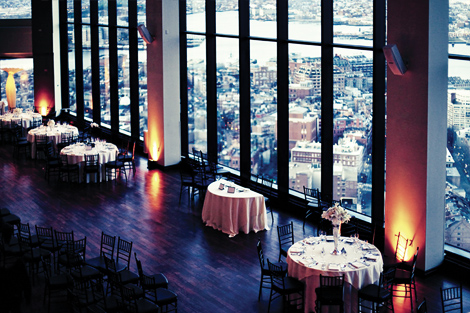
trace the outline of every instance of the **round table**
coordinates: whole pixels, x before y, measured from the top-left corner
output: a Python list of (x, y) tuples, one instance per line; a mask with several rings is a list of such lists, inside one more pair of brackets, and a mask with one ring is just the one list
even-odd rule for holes
[[(119, 150), (118, 150), (117, 146), (111, 143), (99, 142), (94, 142), (94, 147), (85, 145), (84, 143), (78, 143), (70, 145), (62, 149), (60, 152), (61, 155), (67, 155), (67, 160), (69, 164), (79, 164), (79, 182), (82, 182), (84, 162), (85, 160), (85, 155), (99, 155), (100, 175), (100, 181), (105, 180), (105, 168), (104, 164), (110, 161), (114, 161)], [(86, 183), (95, 181), (96, 180), (90, 179)]]
[(202, 219), (206, 226), (210, 226), (227, 234), (232, 237), (238, 234), (240, 230), (247, 234), (252, 230), (256, 232), (267, 229), (267, 217), (264, 196), (258, 193), (224, 180), (220, 180), (212, 183), (208, 186), (204, 202), (202, 213)]
[(11, 113), (7, 113), (3, 115), (0, 116), (0, 120), (6, 127), (10, 127), (11, 129), (12, 124), (15, 125), (20, 125), (20, 123), (24, 130), (30, 127), (31, 127), (32, 122), (38, 122), (42, 123), (42, 115), (38, 113), (31, 112), (27, 112), (25, 113), (15, 114)]
[[(305, 283), (305, 313), (315, 311), (315, 303), (316, 297), (315, 288), (319, 287), (320, 283), (320, 274), (329, 276), (333, 276), (345, 274), (344, 295), (344, 313), (357, 312), (358, 306), (358, 300), (357, 296), (358, 290), (369, 284), (378, 282), (381, 273), (383, 269), (383, 260), (380, 251), (374, 246), (361, 241), (356, 241), (352, 238), (340, 237), (339, 250), (343, 250), (347, 252), (340, 255), (331, 255), (334, 245), (332, 236), (327, 236), (322, 238), (316, 237), (307, 238), (294, 244), (288, 251), (287, 261), (288, 265), (288, 275), (297, 278)], [(324, 306), (324, 312), (329, 309), (329, 312), (336, 312), (337, 307), (330, 307)]]
[(61, 142), (61, 137), (63, 133), (69, 133), (74, 136), (78, 136), (79, 132), (77, 127), (70, 125), (56, 125), (52, 127), (46, 126), (41, 125), (40, 127), (30, 130), (27, 135), (27, 139), (31, 144), (31, 156), (34, 160), (36, 156), (36, 136), (46, 136), (48, 141), (52, 141), (55, 149), (57, 144)]

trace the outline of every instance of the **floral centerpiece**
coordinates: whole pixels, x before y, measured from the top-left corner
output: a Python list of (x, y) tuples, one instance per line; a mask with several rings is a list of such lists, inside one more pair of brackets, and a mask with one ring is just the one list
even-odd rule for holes
[(18, 115), (22, 113), (23, 113), (23, 109), (21, 108), (15, 108), (14, 110), (13, 108), (13, 113), (16, 115)]
[(52, 128), (53, 127), (55, 126), (55, 121), (54, 120), (50, 120), (47, 122), (47, 126)]
[(335, 205), (322, 213), (322, 218), (326, 219), (332, 222), (333, 227), (334, 249), (331, 253), (337, 255), (342, 254), (338, 249), (338, 243), (340, 235), (341, 227), (341, 223), (347, 223), (351, 218), (350, 214), (336, 202)]
[(90, 127), (93, 128), (97, 128), (100, 126), (98, 124), (93, 122), (93, 123), (90, 124)]

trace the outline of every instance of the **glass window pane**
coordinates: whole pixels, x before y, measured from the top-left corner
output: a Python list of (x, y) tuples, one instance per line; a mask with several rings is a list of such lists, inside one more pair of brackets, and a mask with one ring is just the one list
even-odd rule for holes
[(260, 41), (250, 41), (251, 69), (251, 154), (252, 158), (251, 167), (251, 173), (256, 176), (261, 174), (270, 179), (277, 181), (277, 138), (276, 134), (277, 120), (277, 66), (276, 43)]
[(31, 11), (31, 0), (6, 0), (0, 2), (0, 19), (31, 19), (32, 16)]
[[(142, 38), (138, 35), (138, 48), (139, 84), (139, 107), (140, 129), (140, 136), (143, 140), (144, 130), (147, 130), (148, 111), (147, 90), (147, 47)], [(145, 23), (146, 21), (146, 0), (138, 0), (137, 7), (138, 5), (138, 24)]]
[(70, 112), (76, 114), (76, 86), (75, 57), (75, 53), (74, 24), (68, 24), (68, 41), (69, 39), (68, 47), (68, 51), (69, 51), (68, 55), (69, 67), (68, 65), (69, 71), (69, 104)]
[(321, 40), (321, 0), (289, 0), (289, 23), (288, 27), (289, 35), (289, 39), (296, 40), (300, 40), (320, 42)]
[(449, 54), (470, 55), (470, 45), (466, 45), (469, 40), (468, 35), (470, 31), (470, 26), (468, 23), (468, 18), (466, 12), (468, 12), (470, 8), (470, 2), (467, 0), (463, 1), (449, 1)]
[(217, 53), (216, 57), (217, 63), (217, 112), (218, 150), (218, 162), (237, 170), (239, 170), (240, 162), (239, 129), (239, 43), (238, 39), (226, 38), (217, 38)]
[(92, 82), (91, 59), (91, 49), (90, 26), (83, 25), (82, 29), (83, 39), (83, 82), (84, 104), (84, 114), (85, 118), (93, 119), (93, 112), (92, 89)]
[(302, 192), (304, 187), (321, 189), (321, 134), (320, 130), (321, 120), (321, 48), (319, 47), (291, 44), (289, 48), (289, 138), (290, 159), (289, 166), (289, 188)]
[(82, 18), (82, 23), (90, 24), (90, 0), (81, 0)]
[(250, 36), (274, 38), (278, 35), (277, 34), (276, 0), (250, 0)]
[(99, 0), (98, 4), (99, 10), (99, 19), (98, 23), (101, 25), (108, 25), (108, 0)]
[(206, 46), (204, 40), (198, 47), (188, 47), (187, 52), (187, 72), (188, 94), (188, 135), (189, 151), (192, 152), (194, 147), (197, 151), (202, 150), (205, 154), (207, 151), (207, 105), (206, 82)]
[(128, 24), (128, 0), (118, 0), (117, 3), (117, 25), (122, 26), (128, 26), (129, 22)]
[(445, 243), (465, 250), (470, 251), (470, 244), (464, 239), (467, 233), (462, 231), (469, 229), (468, 215), (467, 213), (469, 209), (468, 195), (470, 191), (470, 186), (469, 182), (470, 178), (470, 148), (470, 112), (468, 108), (470, 107), (470, 62), (461, 60), (449, 60), (449, 78), (447, 112), (447, 139), (446, 178), (445, 231), (444, 229)]
[(109, 65), (109, 31), (107, 27), (99, 27), (99, 43), (100, 65), (100, 86), (101, 124), (110, 126), (111, 115), (110, 114), (110, 88)]
[(119, 97), (119, 127), (120, 131), (130, 132), (130, 89), (129, 66), (129, 29), (118, 29), (118, 75)]
[(349, 200), (353, 203), (349, 209), (371, 216), (371, 186), (372, 114), (372, 53), (367, 51), (340, 49), (334, 49), (334, 101), (333, 105), (334, 113), (334, 120), (333, 133), (334, 139), (333, 156), (334, 160), (333, 175), (333, 200)]
[(187, 12), (186, 16), (187, 30), (197, 32), (205, 32), (206, 27), (205, 26), (205, 0), (186, 0), (186, 12)]
[[(0, 60), (1, 90), (1, 95), (0, 100), (7, 104), (8, 100), (6, 94), (6, 85), (9, 74), (13, 79), (16, 92), (16, 98), (14, 101), (15, 105), (12, 107), (21, 108), (24, 110), (34, 110), (34, 86), (33, 63), (33, 59), (29, 58), (21, 59)], [(7, 106), (11, 107), (13, 106), (9, 105)]]
[(67, 0), (67, 22), (72, 23), (74, 22), (74, 0)]
[(238, 35), (239, 31), (239, 27), (238, 0), (216, 0), (216, 32), (220, 34), (225, 34)]
[(368, 46), (372, 46), (373, 26), (373, 0), (360, 0), (340, 1), (336, 0), (333, 5), (334, 7), (334, 24), (333, 28), (334, 34), (334, 42), (337, 43), (357, 45)]

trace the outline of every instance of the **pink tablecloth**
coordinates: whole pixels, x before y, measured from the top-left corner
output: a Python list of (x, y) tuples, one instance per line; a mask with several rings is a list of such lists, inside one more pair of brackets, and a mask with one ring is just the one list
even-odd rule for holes
[[(342, 241), (338, 244), (340, 250), (344, 247), (347, 253), (346, 255), (331, 255), (330, 253), (333, 249), (333, 241), (319, 241), (318, 237), (312, 237), (296, 243), (289, 250), (287, 259), (289, 276), (297, 278), (305, 283), (305, 312), (314, 312), (316, 299), (315, 288), (319, 287), (320, 283), (319, 274), (333, 276), (345, 274), (344, 295), (344, 300), (345, 304), (344, 309), (344, 313), (353, 313), (357, 312), (358, 306), (358, 301), (357, 294), (359, 289), (369, 284), (378, 282), (381, 273), (383, 269), (383, 260), (381, 254), (373, 245), (365, 244), (361, 240), (358, 244), (349, 243), (349, 238), (341, 237)], [(337, 312), (337, 307), (330, 307), (332, 308), (324, 307), (323, 312)], [(365, 257), (369, 258), (365, 262), (360, 258)], [(294, 253), (301, 250), (305, 252), (301, 254)], [(325, 254), (320, 253), (323, 249)]]
[[(207, 191), (202, 212), (202, 219), (207, 225), (212, 227), (225, 233), (232, 237), (236, 235), (241, 231), (248, 234), (252, 230), (256, 232), (266, 229), (267, 219), (264, 196), (260, 194), (236, 185), (232, 183), (228, 183), (222, 180), (211, 183)], [(234, 185), (235, 193), (229, 193), (227, 185)], [(222, 190), (218, 188), (223, 184), (226, 187)]]

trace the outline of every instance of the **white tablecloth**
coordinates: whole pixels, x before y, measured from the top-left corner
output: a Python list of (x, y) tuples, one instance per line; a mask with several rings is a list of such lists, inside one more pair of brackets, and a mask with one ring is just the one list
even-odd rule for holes
[(25, 113), (16, 114), (8, 113), (0, 116), (0, 121), (2, 121), (7, 127), (11, 127), (12, 124), (20, 124), (21, 122), (21, 126), (25, 129), (30, 128), (33, 121), (37, 121), (42, 122), (42, 115), (38, 113), (28, 112)]
[(47, 141), (53, 141), (54, 146), (56, 149), (56, 145), (61, 142), (62, 133), (70, 133), (73, 135), (78, 136), (79, 132), (77, 127), (69, 125), (55, 125), (57, 126), (49, 127), (41, 126), (37, 128), (30, 130), (27, 135), (27, 139), (31, 144), (31, 157), (34, 159), (36, 156), (36, 143), (35, 136), (47, 136)]
[[(232, 237), (238, 234), (240, 230), (247, 234), (252, 230), (256, 232), (266, 229), (267, 219), (264, 196), (260, 194), (223, 180), (219, 180), (210, 184), (208, 187), (202, 211), (202, 219), (207, 225), (212, 227), (225, 233)], [(228, 193), (228, 189), (227, 185), (235, 186), (235, 193)], [(222, 184), (226, 185), (224, 189), (220, 191), (219, 186)]]
[[(358, 290), (369, 284), (378, 282), (381, 273), (383, 269), (383, 260), (380, 252), (372, 245), (363, 242), (353, 243), (352, 239), (342, 237), (338, 247), (340, 251), (343, 247), (347, 251), (346, 255), (332, 255), (334, 244), (331, 240), (333, 236), (328, 236), (328, 241), (322, 241), (317, 237), (308, 238), (296, 243), (289, 249), (287, 259), (289, 276), (297, 278), (305, 283), (305, 312), (314, 312), (316, 299), (315, 288), (319, 287), (320, 283), (319, 274), (333, 276), (345, 274), (344, 295), (344, 313), (350, 313), (357, 312), (358, 306)], [(325, 305), (322, 312), (337, 312), (338, 307), (333, 306), (329, 308)], [(294, 253), (302, 249), (304, 253)], [(322, 257), (322, 249), (325, 251)], [(364, 263), (363, 257), (367, 258)]]
[[(105, 168), (104, 164), (110, 161), (115, 161), (118, 150), (117, 146), (111, 143), (96, 142), (94, 147), (87, 146), (83, 143), (79, 143), (68, 146), (62, 149), (60, 153), (62, 155), (67, 155), (67, 160), (69, 164), (79, 164), (79, 182), (82, 182), (84, 164), (85, 162), (85, 155), (92, 155), (99, 154), (100, 176), (100, 181), (104, 181), (106, 179), (105, 172)], [(88, 175), (87, 183), (96, 181), (94, 175)]]

